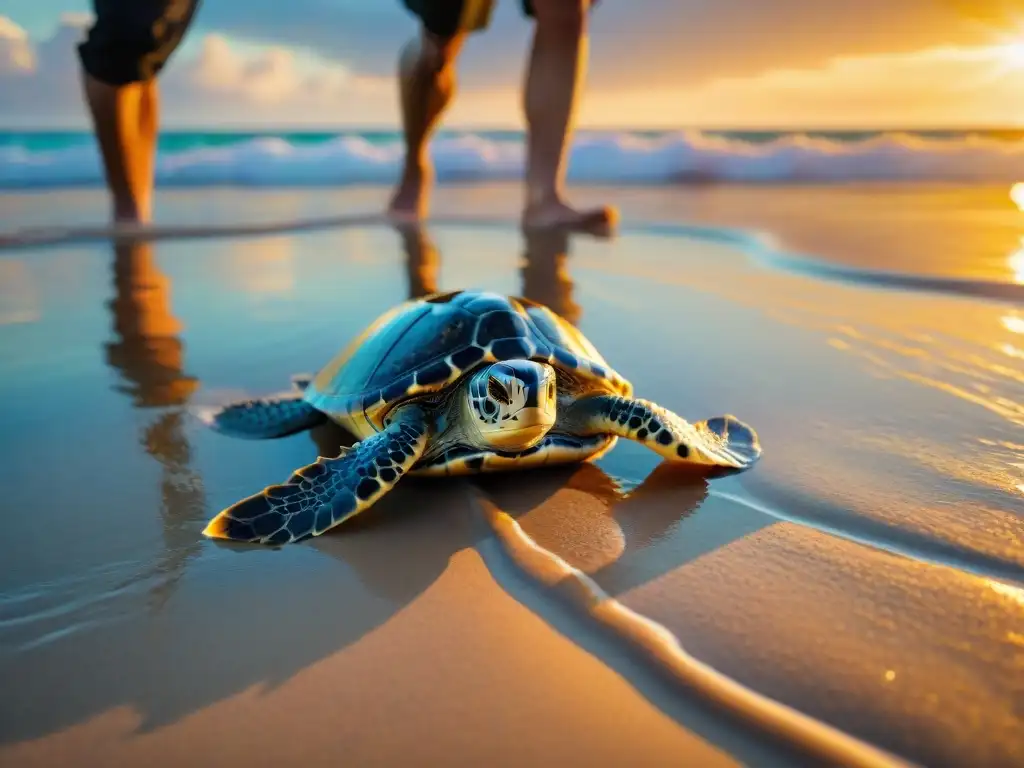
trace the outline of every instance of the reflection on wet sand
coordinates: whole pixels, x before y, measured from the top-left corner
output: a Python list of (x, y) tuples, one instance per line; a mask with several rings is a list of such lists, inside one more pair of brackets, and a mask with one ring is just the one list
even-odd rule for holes
[(524, 265), (522, 269), (522, 293), (523, 297), (547, 306), (574, 325), (578, 325), (582, 309), (573, 299), (574, 284), (566, 266), (570, 245), (570, 233), (562, 231), (525, 231)]
[(231, 243), (226, 248), (226, 258), (213, 264), (223, 285), (255, 299), (270, 297), (292, 297), (296, 291), (296, 269), (294, 259), (294, 238), (285, 236), (242, 240)]
[[(573, 299), (574, 284), (566, 266), (570, 248), (570, 233), (562, 231), (523, 231), (524, 242), (521, 296), (545, 305), (577, 326), (582, 309)], [(435, 242), (425, 227), (418, 224), (395, 225), (406, 257), (406, 266), (409, 300), (417, 299), (440, 290), (438, 274), (442, 256)]]
[(1012, 281), (1020, 284), (1024, 284), (1024, 238), (1021, 238), (1019, 248), (1011, 254), (1008, 260), (1008, 265), (1011, 273)]
[(408, 296), (411, 301), (438, 291), (438, 271), (441, 259), (438, 249), (424, 226), (411, 224), (396, 227), (401, 239), (402, 247), (406, 257), (406, 267), (408, 283)]
[(194, 531), (185, 526), (186, 522), (202, 515), (205, 510), (205, 496), (201, 479), (190, 466), (191, 448), (184, 434), (186, 404), (199, 386), (198, 380), (182, 371), (184, 346), (179, 337), (181, 327), (170, 307), (170, 282), (156, 264), (151, 243), (136, 241), (115, 246), (113, 262), (114, 297), (108, 304), (113, 320), (114, 340), (106, 344), (106, 362), (120, 376), (120, 382), (115, 388), (130, 397), (134, 407), (141, 410), (160, 409), (141, 430), (140, 444), (161, 465), (161, 518), (165, 551), (156, 568), (158, 580), (150, 595), (158, 606), (166, 600), (175, 583), (182, 577), (186, 562), (197, 553), (201, 545)]
[(19, 259), (1, 259), (0, 264), (0, 326), (36, 322), (41, 316), (38, 295), (38, 291), (27, 263)]

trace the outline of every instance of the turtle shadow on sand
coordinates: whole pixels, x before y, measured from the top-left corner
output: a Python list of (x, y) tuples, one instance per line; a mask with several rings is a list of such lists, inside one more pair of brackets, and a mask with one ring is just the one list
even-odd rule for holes
[(728, 470), (680, 466), (661, 461), (635, 488), (627, 491), (597, 464), (587, 463), (532, 472), (529, 484), (511, 475), (482, 476), (475, 481), (491, 502), (518, 520), (525, 533), (539, 545), (593, 578), (605, 592), (614, 597), (674, 569), (771, 522), (761, 514), (719, 525), (717, 534), (701, 541), (675, 542), (675, 538), (685, 539), (685, 523), (699, 513), (709, 494), (711, 480), (735, 473)]
[[(389, 605), (382, 614), (360, 614), (361, 624), (348, 630), (367, 634), (420, 596), (443, 575), (452, 556), (471, 547), (480, 554), (495, 581), (510, 596), (571, 642), (597, 657), (626, 680), (653, 705), (687, 729), (749, 761), (763, 760), (765, 748), (790, 753), (756, 732), (738, 727), (699, 698), (691, 696), (654, 671), (628, 646), (569, 615), (550, 599), (558, 592), (534, 585), (507, 557), (487, 525), (479, 500), (482, 496), (515, 519), (537, 544), (587, 573), (613, 598), (653, 580), (772, 522), (762, 514), (734, 514), (732, 520), (715, 520), (716, 509), (703, 516), (698, 537), (689, 536), (690, 526), (701, 517), (712, 480), (733, 472), (661, 462), (630, 491), (595, 463), (587, 462), (540, 469), (457, 478), (408, 478), (367, 512), (311, 541), (312, 548), (351, 567), (360, 584)], [(319, 452), (328, 456), (353, 439), (336, 426), (318, 427), (313, 436)]]

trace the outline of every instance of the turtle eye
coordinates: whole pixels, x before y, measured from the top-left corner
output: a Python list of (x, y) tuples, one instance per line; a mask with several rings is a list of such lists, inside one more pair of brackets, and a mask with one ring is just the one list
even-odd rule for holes
[(490, 377), (488, 384), (488, 395), (496, 401), (504, 405), (511, 405), (512, 399), (504, 385), (499, 380), (494, 377)]

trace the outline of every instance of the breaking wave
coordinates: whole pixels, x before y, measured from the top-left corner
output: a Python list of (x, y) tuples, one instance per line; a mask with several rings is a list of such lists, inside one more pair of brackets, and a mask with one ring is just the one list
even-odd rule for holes
[[(863, 181), (1015, 182), (1024, 179), (1024, 141), (1020, 137), (977, 134), (868, 133), (845, 138), (799, 133), (786, 134), (728, 135), (697, 132), (581, 133), (572, 150), (569, 178), (576, 183), (663, 184), (731, 182), (752, 183), (837, 183)], [(403, 153), (397, 134), (366, 134), (354, 132), (311, 140), (292, 134), (237, 135), (191, 134), (188, 141), (161, 141), (157, 173), (159, 183), (166, 185), (308, 186), (389, 183), (396, 178)], [(0, 143), (0, 188), (18, 189), (102, 184), (102, 169), (94, 143), (87, 134), (77, 134), (74, 141), (50, 142), (7, 140)], [(524, 168), (523, 142), (519, 133), (453, 133), (435, 139), (432, 152), (440, 181), (487, 181), (519, 179)]]

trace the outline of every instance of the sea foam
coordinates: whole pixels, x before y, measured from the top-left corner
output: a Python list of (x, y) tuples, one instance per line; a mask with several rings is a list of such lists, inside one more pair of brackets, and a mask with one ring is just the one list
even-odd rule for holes
[[(884, 133), (850, 141), (787, 133), (769, 141), (752, 141), (698, 132), (652, 134), (622, 133), (581, 133), (572, 147), (569, 179), (575, 183), (660, 184), (731, 182), (758, 183), (837, 183), (863, 181), (1015, 182), (1024, 179), (1024, 142), (969, 134), (954, 138), (933, 138), (911, 133)], [(158, 159), (157, 182), (167, 185), (333, 185), (391, 183), (397, 176), (404, 150), (397, 139), (381, 142), (353, 133), (317, 142), (296, 142), (285, 136), (250, 137), (231, 143), (161, 151)], [(102, 169), (94, 143), (84, 141), (58, 149), (34, 150), (15, 143), (0, 147), (0, 188), (14, 189), (102, 184)], [(469, 133), (436, 139), (431, 148), (440, 181), (496, 181), (522, 178), (524, 163), (523, 140)]]

